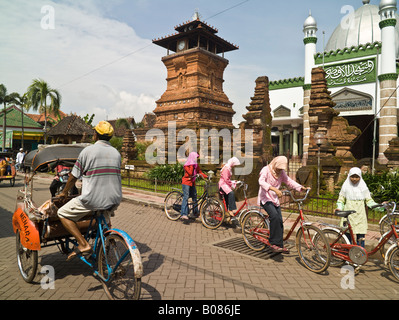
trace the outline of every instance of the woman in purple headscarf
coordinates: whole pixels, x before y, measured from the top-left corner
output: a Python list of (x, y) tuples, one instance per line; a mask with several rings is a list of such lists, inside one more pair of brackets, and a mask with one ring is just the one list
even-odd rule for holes
[[(201, 170), (198, 165), (197, 160), (199, 156), (197, 152), (191, 152), (189, 155), (187, 160), (184, 166), (184, 175), (182, 179), (182, 184), (183, 196), (181, 212), (181, 219), (188, 220), (188, 215), (189, 211), (188, 206), (188, 198), (192, 198), (193, 202), (197, 201), (197, 194), (195, 184), (197, 174), (199, 174), (205, 179), (209, 178)], [(198, 216), (198, 208), (194, 208), (194, 217)]]

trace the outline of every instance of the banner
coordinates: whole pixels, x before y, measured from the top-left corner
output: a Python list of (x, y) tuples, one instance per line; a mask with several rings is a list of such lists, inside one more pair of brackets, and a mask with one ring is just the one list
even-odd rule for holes
[[(7, 150), (11, 150), (12, 149), (13, 135), (13, 131), (8, 131), (7, 129), (6, 134), (6, 140), (5, 147)], [(0, 131), (0, 148), (2, 148), (3, 144), (3, 132), (1, 128)]]
[(325, 66), (326, 78), (328, 87), (332, 87), (353, 85), (357, 84), (374, 82), (376, 81), (375, 58), (370, 59), (346, 63), (337, 65)]

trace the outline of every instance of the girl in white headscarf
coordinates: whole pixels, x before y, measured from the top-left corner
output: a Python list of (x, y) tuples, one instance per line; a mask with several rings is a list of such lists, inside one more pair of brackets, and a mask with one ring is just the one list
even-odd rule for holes
[[(348, 176), (341, 189), (337, 203), (337, 210), (354, 210), (357, 212), (352, 214), (348, 217), (354, 233), (357, 237), (357, 244), (363, 247), (365, 246), (364, 238), (368, 228), (367, 215), (365, 206), (366, 204), (369, 208), (377, 204), (372, 198), (368, 188), (362, 177), (362, 173), (360, 169), (354, 166), (349, 172)], [(340, 223), (343, 227), (346, 218), (342, 218)]]
[(235, 212), (233, 211), (237, 210), (235, 198), (234, 190), (236, 186), (236, 181), (231, 181), (232, 171), (233, 167), (240, 165), (240, 160), (236, 157), (232, 157), (234, 158), (229, 159), (225, 166), (221, 170), (219, 184), (219, 188), (220, 192), (224, 195), (229, 216), (234, 218)]

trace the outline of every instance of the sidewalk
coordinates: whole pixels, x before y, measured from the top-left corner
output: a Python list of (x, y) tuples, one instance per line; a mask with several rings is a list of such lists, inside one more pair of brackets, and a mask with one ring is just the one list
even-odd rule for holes
[[(162, 209), (163, 211), (164, 205), (164, 197), (167, 195), (152, 192), (148, 191), (144, 191), (128, 188), (122, 187), (123, 195), (123, 200), (152, 207)], [(381, 235), (379, 231), (379, 226), (377, 225), (369, 224), (369, 229), (366, 235), (366, 248), (369, 252), (376, 246)], [(284, 227), (285, 233), (288, 233), (297, 218), (297, 214), (291, 214), (283, 211), (282, 216), (283, 214)], [(320, 227), (320, 223), (326, 223), (334, 225), (340, 224), (338, 219), (318, 217), (307, 215), (306, 214), (306, 218), (313, 222)], [(257, 201), (257, 198), (252, 198), (248, 200), (251, 205), (256, 205)], [(236, 207), (240, 207), (243, 202), (238, 202)]]

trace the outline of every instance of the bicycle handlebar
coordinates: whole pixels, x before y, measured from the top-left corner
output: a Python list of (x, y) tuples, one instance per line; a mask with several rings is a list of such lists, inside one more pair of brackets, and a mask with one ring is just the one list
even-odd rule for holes
[(393, 201), (389, 202), (383, 202), (382, 204), (378, 204), (371, 207), (371, 209), (375, 209), (380, 207), (384, 207), (384, 209), (388, 212), (386, 213), (392, 214), (396, 209), (396, 203)]
[(284, 190), (282, 191), (283, 195), (290, 195), (293, 201), (296, 202), (301, 202), (305, 200), (308, 196), (311, 189), (309, 188), (308, 190), (307, 188), (304, 198), (300, 199), (294, 198), (294, 197), (291, 191), (289, 190)]

